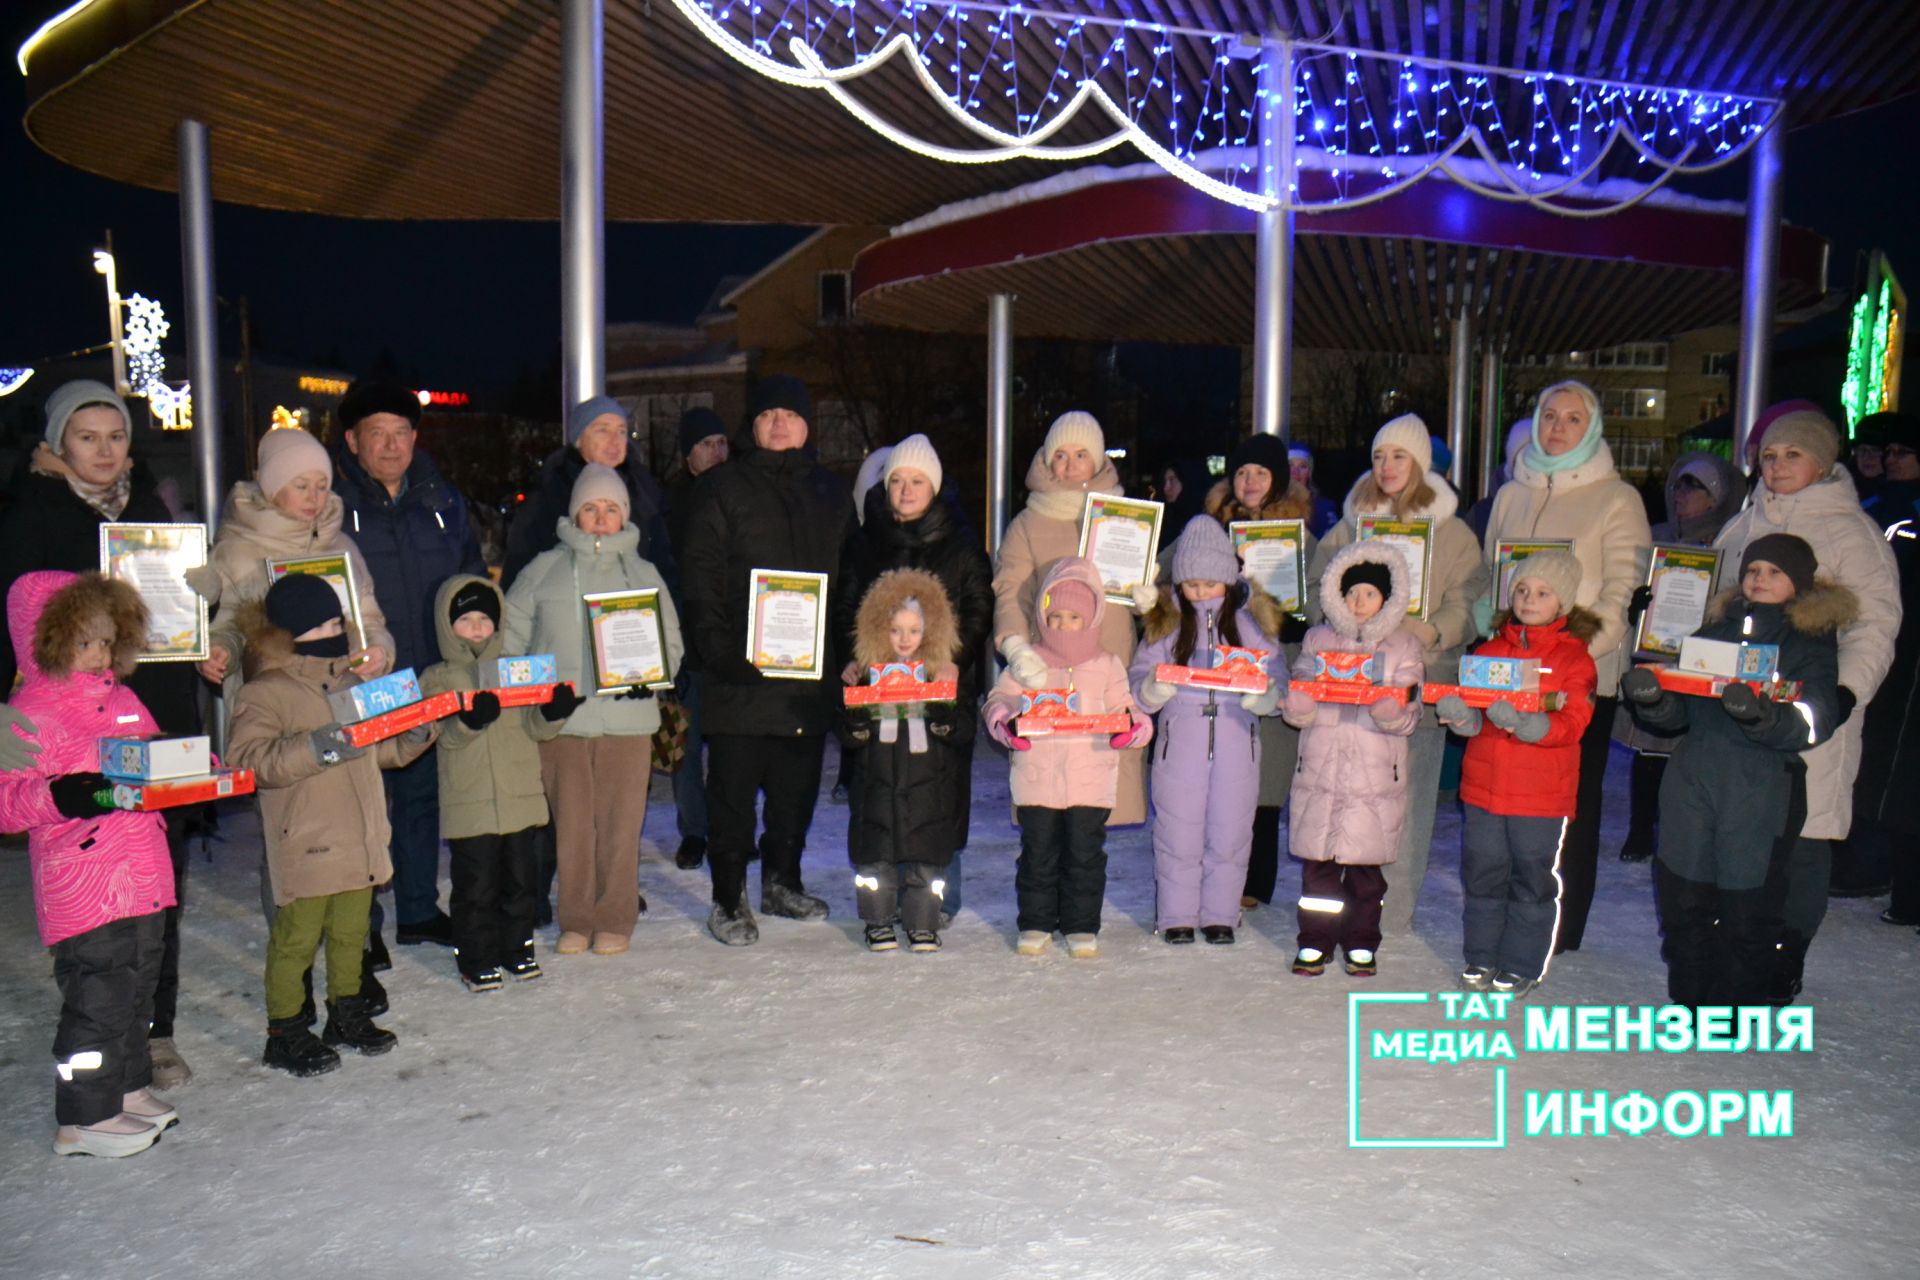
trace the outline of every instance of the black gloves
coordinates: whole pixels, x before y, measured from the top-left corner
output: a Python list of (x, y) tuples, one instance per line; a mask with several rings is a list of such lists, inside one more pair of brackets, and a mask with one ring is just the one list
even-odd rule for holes
[(471, 707), (456, 712), (458, 719), (468, 729), (477, 731), (482, 730), (496, 721), (501, 713), (501, 706), (497, 695), (491, 691), (483, 690), (475, 693)]
[(1857, 705), (1857, 699), (1853, 691), (1843, 685), (1839, 685), (1836, 690), (1838, 709), (1838, 714), (1835, 726), (1836, 731), (1847, 722)]
[(75, 819), (88, 818), (117, 810), (111, 801), (112, 785), (100, 772), (60, 775), (49, 780), (49, 786), (55, 806), (64, 817)]
[(1646, 668), (1636, 667), (1623, 674), (1620, 683), (1620, 692), (1632, 702), (1642, 706), (1651, 706), (1661, 701), (1664, 691), (1656, 675)]
[(557, 723), (566, 719), (583, 704), (583, 700), (569, 684), (563, 682), (555, 684), (548, 702), (541, 704), (539, 710), (543, 719), (550, 723)]
[(616, 700), (625, 699), (640, 701), (654, 698), (654, 691), (646, 685), (634, 684), (615, 696)]
[(1651, 600), (1651, 586), (1643, 585), (1635, 590), (1630, 598), (1627, 613), (1627, 624), (1630, 630), (1637, 630), (1640, 621)]
[(1779, 714), (1778, 704), (1771, 699), (1760, 696), (1751, 686), (1740, 682), (1727, 684), (1721, 695), (1722, 706), (1735, 722), (1750, 730), (1766, 730), (1774, 724)]

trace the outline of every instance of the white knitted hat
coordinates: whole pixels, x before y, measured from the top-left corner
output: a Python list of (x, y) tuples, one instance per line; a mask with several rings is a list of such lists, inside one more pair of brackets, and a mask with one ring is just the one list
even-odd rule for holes
[(1432, 468), (1432, 446), (1428, 427), (1417, 414), (1405, 414), (1390, 420), (1377, 431), (1372, 446), (1374, 453), (1387, 446), (1402, 448), (1413, 458), (1416, 468), (1416, 478), (1423, 478)]
[(569, 503), (569, 516), (574, 517), (587, 502), (598, 500), (613, 500), (621, 510), (623, 521), (631, 518), (631, 498), (625, 482), (619, 473), (602, 464), (592, 463), (583, 468), (572, 487)]
[(935, 493), (940, 491), (942, 484), (942, 465), (935, 449), (926, 435), (917, 433), (905, 438), (893, 446), (885, 465), (882, 482), (887, 484), (895, 471), (905, 468), (919, 471), (929, 480)]
[(281, 428), (268, 431), (258, 445), (257, 483), (263, 495), (269, 500), (296, 477), (312, 471), (319, 471), (327, 475), (331, 484), (333, 469), (327, 449), (312, 435), (298, 428)]
[(1057, 450), (1064, 446), (1081, 446), (1097, 457), (1105, 455), (1104, 431), (1095, 417), (1086, 411), (1072, 410), (1060, 415), (1052, 424), (1045, 438), (1041, 454), (1043, 461), (1051, 460)]

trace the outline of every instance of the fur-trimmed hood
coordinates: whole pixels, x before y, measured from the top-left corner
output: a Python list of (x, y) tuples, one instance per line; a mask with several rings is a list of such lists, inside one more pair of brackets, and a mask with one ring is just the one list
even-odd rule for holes
[[(1234, 590), (1224, 599), (1221, 607), (1246, 608), (1265, 634), (1278, 637), (1286, 615), (1276, 599), (1259, 587), (1243, 581), (1241, 585), (1249, 594), (1242, 600)], [(1150, 644), (1177, 633), (1180, 628), (1180, 604), (1174, 593), (1177, 589), (1162, 584), (1156, 602), (1144, 617), (1144, 642)]]
[(1225, 525), (1234, 521), (1248, 520), (1307, 519), (1312, 512), (1312, 495), (1305, 486), (1291, 483), (1277, 496), (1271, 494), (1257, 511), (1244, 506), (1233, 496), (1231, 476), (1214, 483), (1206, 495), (1204, 511)]
[[(506, 609), (504, 595), (490, 579), (468, 574), (455, 574), (442, 583), (436, 594), (433, 609), (437, 645), (442, 661), (455, 664), (491, 663), (503, 655)], [(472, 584), (493, 593), (500, 618), (487, 642), (478, 649), (455, 633), (449, 611), (455, 595)]]
[[(1859, 600), (1851, 590), (1828, 579), (1817, 577), (1813, 587), (1795, 597), (1783, 610), (1787, 623), (1802, 634), (1811, 635), (1834, 634), (1859, 619)], [(1709, 605), (1706, 621), (1717, 622), (1736, 612), (1744, 599), (1738, 589), (1721, 592)]]
[(131, 674), (146, 643), (149, 614), (133, 586), (98, 575), (49, 570), (23, 574), (8, 591), (7, 602), (8, 629), (22, 678), (40, 675), (59, 680), (69, 674), (70, 657), (87, 621), (103, 613), (113, 626), (112, 671), (122, 679)]
[[(1323, 573), (1321, 580), (1321, 605), (1327, 624), (1346, 642), (1375, 647), (1398, 628), (1407, 615), (1410, 593), (1410, 572), (1399, 550), (1384, 542), (1370, 540), (1351, 543), (1336, 554)], [(1387, 566), (1392, 590), (1380, 611), (1363, 625), (1357, 620), (1339, 587), (1346, 570), (1359, 563), (1377, 563)]]
[[(1597, 614), (1577, 604), (1564, 617), (1566, 633), (1582, 643), (1588, 643), (1602, 631), (1603, 622)], [(1511, 622), (1522, 627), (1509, 611), (1503, 610), (1495, 616), (1492, 626), (1493, 633), (1497, 635)]]
[(877, 666), (896, 660), (890, 637), (891, 618), (910, 600), (917, 602), (924, 621), (923, 641), (916, 659), (926, 664), (929, 673), (953, 662), (958, 650), (958, 632), (950, 602), (937, 576), (919, 570), (897, 569), (880, 574), (861, 600), (855, 623), (855, 662), (862, 667)]
[[(1431, 518), (1436, 527), (1457, 513), (1459, 502), (1457, 494), (1447, 480), (1437, 472), (1429, 470), (1424, 474), (1424, 483), (1434, 495), (1433, 500), (1422, 508), (1407, 513), (1407, 518)], [(1361, 515), (1394, 515), (1391, 502), (1370, 505), (1363, 508), (1360, 503), (1361, 490), (1371, 478), (1371, 471), (1361, 473), (1349, 491), (1343, 503), (1343, 515), (1350, 523)]]

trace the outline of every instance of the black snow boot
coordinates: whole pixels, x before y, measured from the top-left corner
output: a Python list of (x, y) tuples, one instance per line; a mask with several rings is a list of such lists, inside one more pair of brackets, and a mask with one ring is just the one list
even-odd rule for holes
[(380, 933), (376, 931), (370, 931), (366, 946), (369, 962), (369, 971), (374, 972), (388, 971), (391, 967), (390, 953)]
[(317, 1019), (317, 1012), (313, 990), (313, 973), (310, 966), (303, 974), (302, 981), (304, 997), (302, 1008), (298, 1016), (302, 1026), (311, 1028)]
[(686, 836), (682, 841), (675, 855), (675, 863), (678, 868), (684, 870), (694, 870), (702, 865), (706, 856), (707, 838), (699, 836)]
[(1810, 940), (1797, 933), (1789, 932), (1783, 935), (1775, 954), (1775, 962), (1768, 999), (1770, 1003), (1778, 1007), (1791, 1005), (1801, 992), (1806, 954), (1810, 946)]
[(398, 1039), (395, 1035), (374, 1025), (362, 997), (357, 996), (327, 1001), (328, 1018), (322, 1037), (325, 1045), (342, 1047), (367, 1056), (383, 1054), (395, 1047)]
[(359, 997), (365, 1002), (367, 1017), (377, 1017), (386, 1014), (390, 1007), (386, 989), (374, 976), (370, 966), (363, 966)]
[(297, 1015), (291, 1018), (270, 1020), (267, 1039), (262, 1059), (263, 1065), (286, 1072), (297, 1077), (311, 1077), (334, 1070), (340, 1065), (339, 1055), (320, 1041), (311, 1031), (311, 1020)]

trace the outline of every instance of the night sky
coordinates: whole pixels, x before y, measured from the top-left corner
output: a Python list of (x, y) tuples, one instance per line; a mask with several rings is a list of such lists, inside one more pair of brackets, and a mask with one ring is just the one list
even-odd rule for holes
[[(258, 358), (363, 370), (385, 349), (421, 385), (487, 393), (554, 362), (558, 340), (558, 230), (554, 224), (366, 222), (220, 206), (216, 216), (216, 283), (223, 299), (249, 298)], [(12, 52), (55, 4), (50, 0), (9, 3), (0, 27), (6, 55), (4, 104), (11, 122), (0, 128), (0, 173), (7, 175), (0, 207), (6, 285), (0, 298), (0, 365), (25, 363), (102, 341), (106, 338), (103, 293), (89, 257), (107, 227), (113, 230), (123, 293), (145, 292), (181, 316), (177, 199), (101, 180), (56, 162), (34, 147), (18, 124), (24, 112), (23, 84), (12, 64)], [(1920, 182), (1914, 161), (1920, 128), (1920, 98), (1909, 99), (1797, 132), (1789, 138), (1787, 215), (1833, 240), (1832, 284), (1850, 289), (1856, 251), (1885, 247), (1910, 294), (1920, 290)], [(721, 275), (753, 272), (803, 234), (789, 228), (616, 223), (607, 228), (608, 320), (688, 323)], [(1745, 164), (1691, 185), (1698, 194), (1737, 199), (1745, 193)]]

